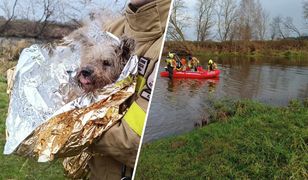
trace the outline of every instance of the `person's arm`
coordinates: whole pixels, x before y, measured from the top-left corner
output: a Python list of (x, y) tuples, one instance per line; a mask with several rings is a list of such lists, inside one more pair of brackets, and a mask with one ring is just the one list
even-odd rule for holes
[(135, 13), (140, 7), (141, 7), (148, 3), (154, 1), (152, 0), (131, 0), (129, 6)]
[(135, 39), (136, 43), (136, 54), (143, 59), (145, 70), (139, 72), (136, 90), (137, 90), (136, 95), (132, 104), (128, 109), (122, 120), (117, 124), (112, 127), (94, 144), (88, 149), (96, 154), (102, 154), (106, 156), (110, 156), (122, 163), (132, 168), (134, 165), (145, 120), (147, 107), (152, 88), (152, 76), (159, 57), (163, 38), (163, 34), (165, 30), (171, 0), (131, 0), (131, 4), (144, 4), (134, 12), (130, 7), (126, 9), (125, 16), (106, 27), (106, 30), (118, 36), (122, 36), (124, 35)]
[(135, 6), (140, 7), (148, 3), (154, 1), (152, 0), (131, 0), (131, 4)]

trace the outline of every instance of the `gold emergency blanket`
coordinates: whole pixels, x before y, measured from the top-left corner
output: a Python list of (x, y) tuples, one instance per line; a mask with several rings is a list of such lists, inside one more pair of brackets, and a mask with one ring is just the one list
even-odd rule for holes
[(88, 172), (87, 167), (87, 162), (92, 156), (86, 152), (87, 147), (91, 144), (115, 123), (122, 118), (124, 112), (121, 112), (121, 105), (133, 95), (136, 83), (131, 80), (122, 84), (123, 88), (114, 94), (110, 95), (107, 99), (103, 100), (85, 108), (72, 110), (58, 115), (39, 126), (33, 133), (20, 144), (16, 150), (16, 153), (20, 155), (24, 155), (36, 157), (41, 161), (50, 161), (56, 158), (62, 158), (69, 157), (64, 160), (63, 164), (68, 176), (74, 178), (79, 178), (84, 176)]
[[(63, 165), (69, 176), (73, 178), (77, 178), (84, 177), (87, 172), (87, 161), (92, 157), (87, 151), (88, 147), (96, 141), (102, 134), (123, 117), (131, 97), (135, 92), (137, 70), (138, 70), (138, 56), (131, 56), (115, 83), (110, 84), (94, 92), (86, 93), (76, 84), (75, 77), (80, 64), (80, 42), (69, 41), (56, 45), (51, 49), (47, 47), (39, 45), (33, 45), (22, 52), (15, 70), (11, 72), (9, 87), (10, 100), (8, 116), (6, 120), (6, 131), (7, 133), (6, 142), (3, 153), (8, 155), (11, 154), (17, 154), (22, 156), (35, 158), (40, 162), (48, 162), (60, 157), (64, 159)], [(120, 41), (117, 37), (108, 32), (102, 32), (95, 23), (89, 29), (88, 36), (92, 38), (99, 43), (110, 41), (116, 45), (119, 45)], [(69, 95), (74, 94), (73, 98)]]

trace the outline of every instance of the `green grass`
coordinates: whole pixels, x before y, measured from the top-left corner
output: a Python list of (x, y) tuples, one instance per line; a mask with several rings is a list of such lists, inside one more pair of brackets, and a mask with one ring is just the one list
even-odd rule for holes
[(59, 179), (64, 179), (64, 172), (60, 161), (49, 163), (38, 163), (34, 160), (21, 157), (13, 155), (3, 155), (2, 151), (5, 143), (5, 121), (6, 119), (9, 100), (8, 96), (6, 93), (6, 80), (3, 75), (0, 74), (0, 145), (1, 149), (0, 158), (0, 179)]
[(248, 100), (236, 101), (218, 101), (213, 104), (213, 108), (210, 112), (211, 123), (207, 126), (195, 130), (187, 134), (167, 138), (143, 145), (136, 174), (136, 179), (203, 179), (207, 178), (214, 179), (308, 179), (308, 101), (300, 102), (296, 101), (292, 101), (288, 107), (273, 107)]

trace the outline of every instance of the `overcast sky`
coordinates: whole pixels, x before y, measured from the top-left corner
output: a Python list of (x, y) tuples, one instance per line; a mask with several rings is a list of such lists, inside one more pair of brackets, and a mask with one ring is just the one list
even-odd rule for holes
[[(308, 24), (305, 25), (305, 22), (303, 16), (303, 12), (302, 5), (304, 0), (260, 0), (261, 4), (262, 4), (264, 9), (270, 14), (270, 18), (274, 17), (278, 15), (285, 17), (289, 16), (293, 18), (294, 23), (300, 30), (302, 34), (308, 34)], [(116, 4), (114, 0), (92, 0), (97, 5), (91, 6), (85, 9), (81, 7), (80, 17), (84, 17), (91, 9), (102, 7), (102, 6), (118, 11), (122, 9), (128, 0), (118, 0)], [(185, 34), (188, 40), (196, 40), (196, 35), (193, 22), (196, 5), (197, 0), (185, 0), (185, 6), (187, 6), (186, 12), (192, 19), (189, 26), (185, 30)], [(14, 0), (0, 0), (0, 4), (5, 1), (9, 1), (12, 7)], [(19, 3), (27, 3), (27, 1), (34, 1), (32, 0), (19, 0)], [(3, 13), (0, 8), (0, 17)], [(63, 0), (64, 2), (67, 1), (73, 1), (71, 0)], [(37, 12), (43, 9), (38, 9)], [(211, 35), (214, 36), (215, 32)], [(42, 13), (36, 13), (40, 15)], [(237, 0), (238, 2), (241, 0)], [(37, 0), (35, 1), (41, 1)], [(83, 0), (86, 1), (88, 0)]]
[[(65, 4), (64, 7), (65, 12), (76, 14), (76, 18), (83, 18), (90, 12), (94, 10), (95, 11), (102, 8), (118, 13), (123, 10), (123, 9), (128, 1), (129, 0), (74, 0), (59, 0)], [(28, 18), (31, 20), (35, 19), (36, 20), (40, 19), (44, 11), (43, 4), (44, 0), (18, 0), (15, 12), (15, 15), (19, 18), (26, 18), (21, 16), (26, 16), (26, 14), (29, 14)], [(2, 8), (8, 1), (10, 9), (11, 10), (15, 1), (16, 0), (0, 0), (0, 16), (6, 16)], [(62, 21), (62, 19), (57, 17), (56, 18), (51, 20)], [(88, 6), (84, 7), (84, 2), (88, 2)], [(35, 7), (32, 11), (31, 7)]]
[[(305, 25), (305, 22), (303, 16), (303, 11), (302, 7), (304, 0), (260, 0), (261, 3), (263, 7), (269, 14), (270, 15), (270, 19), (275, 16), (280, 15), (283, 17), (285, 17), (289, 16), (293, 18), (293, 23), (294, 21), (295, 26), (299, 28), (302, 34), (304, 34), (302, 33), (308, 34), (308, 25)], [(192, 18), (194, 17), (192, 9), (196, 7), (195, 3), (196, 5), (197, 0), (191, 0), (189, 1), (187, 0), (185, 5), (188, 6), (187, 12)], [(186, 28), (185, 33), (186, 37), (190, 40), (195, 40), (196, 36), (195, 29), (191, 28)], [(239, 3), (240, 0), (238, 0)]]

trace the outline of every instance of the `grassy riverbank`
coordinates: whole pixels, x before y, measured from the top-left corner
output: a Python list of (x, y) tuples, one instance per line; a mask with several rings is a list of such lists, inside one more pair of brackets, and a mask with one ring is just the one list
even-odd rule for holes
[(9, 101), (8, 95), (6, 93), (6, 86), (7, 88), (6, 81), (4, 75), (7, 69), (17, 63), (15, 62), (11, 62), (1, 63), (0, 61), (0, 148), (0, 168), (1, 172), (0, 175), (0, 179), (64, 179), (64, 172), (62, 166), (59, 161), (50, 163), (38, 163), (33, 160), (13, 155), (3, 155), (3, 150), (5, 142), (5, 123)]
[(168, 52), (183, 52), (190, 53), (196, 56), (200, 55), (217, 56), (219, 57), (224, 56), (237, 56), (260, 57), (274, 57), (297, 58), (304, 58), (308, 57), (308, 40), (299, 40), (285, 39), (287, 40), (263, 41), (241, 41), (215, 42), (211, 41), (201, 42), (186, 41), (186, 42), (173, 41), (169, 41), (165, 43), (164, 51), (165, 55)]
[(218, 179), (272, 179), (276, 178), (281, 179), (308, 179), (308, 101), (300, 102), (296, 101), (292, 101), (288, 107), (274, 107), (247, 100), (243, 100), (238, 102), (230, 101), (219, 101), (212, 104), (214, 108), (211, 112), (211, 123), (207, 126), (195, 130), (187, 134), (167, 138), (143, 145), (139, 160), (136, 176), (136, 179), (204, 179), (204, 177)]

